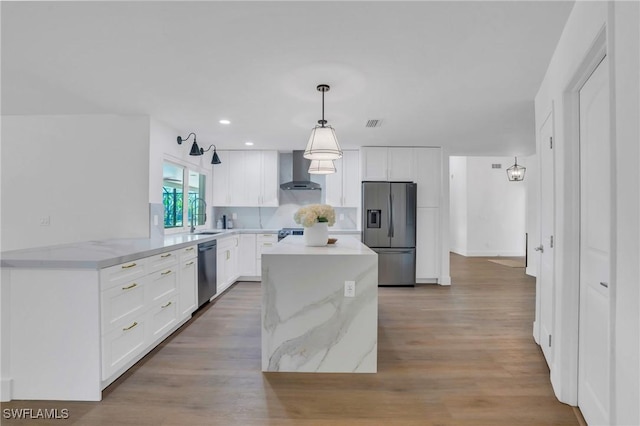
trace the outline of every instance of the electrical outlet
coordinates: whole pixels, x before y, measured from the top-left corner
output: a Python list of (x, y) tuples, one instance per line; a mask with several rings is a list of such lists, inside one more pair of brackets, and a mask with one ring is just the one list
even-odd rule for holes
[(340, 213), (339, 216), (339, 220), (342, 221), (346, 218), (345, 217), (343, 213)]
[(154, 226), (158, 226), (158, 215), (155, 215), (154, 214), (153, 219)]
[(345, 281), (345, 285), (344, 294), (345, 297), (355, 297), (355, 281)]
[(232, 218), (233, 220), (237, 220), (237, 213), (232, 213)]
[(49, 226), (50, 224), (50, 216), (45, 216), (47, 217), (42, 217), (40, 220), (40, 225), (43, 226)]

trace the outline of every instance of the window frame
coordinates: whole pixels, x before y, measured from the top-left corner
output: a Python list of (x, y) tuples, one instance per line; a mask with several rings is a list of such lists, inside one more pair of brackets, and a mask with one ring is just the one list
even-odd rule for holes
[[(196, 165), (173, 158), (165, 157), (162, 163), (162, 187), (164, 192), (164, 167), (167, 163), (171, 165), (182, 169), (182, 188), (183, 192), (182, 215), (182, 225), (169, 228), (165, 227), (164, 216), (164, 195), (162, 200), (163, 210), (163, 229), (165, 234), (173, 234), (189, 232), (191, 224), (189, 220), (189, 173), (193, 172), (198, 174), (204, 176), (204, 199), (207, 206), (205, 212), (210, 208), (212, 177), (212, 171)], [(206, 229), (210, 227), (210, 214), (206, 214), (204, 223), (200, 225), (196, 224), (194, 229), (197, 231)]]

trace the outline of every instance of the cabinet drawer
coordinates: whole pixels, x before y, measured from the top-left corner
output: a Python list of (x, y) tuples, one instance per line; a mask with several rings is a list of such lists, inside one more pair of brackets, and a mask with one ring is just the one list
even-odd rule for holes
[(129, 322), (123, 326), (121, 326), (104, 335), (102, 341), (102, 378), (104, 381), (142, 352), (147, 347), (146, 336), (147, 321), (144, 314), (135, 317)]
[(193, 258), (197, 257), (198, 252), (197, 249), (197, 245), (192, 245), (194, 246), (187, 247), (179, 250), (179, 256), (182, 261)]
[(155, 303), (164, 297), (176, 292), (177, 290), (177, 264), (170, 268), (164, 269), (153, 273), (149, 275), (148, 289), (147, 293), (148, 297), (147, 300), (150, 307), (152, 303)]
[(178, 321), (178, 308), (177, 297), (173, 296), (173, 297), (163, 299), (160, 303), (154, 305), (154, 306), (149, 312), (149, 329), (148, 344), (154, 343), (170, 330)]
[(133, 280), (146, 274), (146, 266), (147, 258), (137, 259), (137, 260), (104, 268), (100, 270), (100, 282), (101, 290), (105, 290), (111, 287), (119, 285), (125, 282)]
[(148, 258), (148, 272), (150, 273), (155, 272), (159, 270), (167, 268), (177, 263), (180, 250), (171, 251), (152, 256)]
[(117, 327), (128, 316), (140, 315), (144, 311), (145, 307), (146, 298), (145, 294), (146, 290), (147, 277), (143, 276), (134, 280), (125, 282), (119, 285), (110, 288), (102, 292), (101, 297), (102, 332), (103, 334)]
[(256, 239), (257, 239), (257, 243), (266, 242), (277, 243), (277, 234), (257, 234)]
[(276, 243), (277, 242), (261, 242), (263, 243), (258, 243), (257, 248), (257, 254), (258, 258), (260, 258), (263, 252), (267, 251), (274, 247)]

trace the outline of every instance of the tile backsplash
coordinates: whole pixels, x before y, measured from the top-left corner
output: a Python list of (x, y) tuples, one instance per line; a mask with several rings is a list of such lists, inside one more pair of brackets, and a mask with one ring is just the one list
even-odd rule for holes
[[(293, 216), (300, 206), (324, 202), (322, 191), (300, 190), (302, 191), (280, 190), (279, 197), (280, 205), (276, 207), (212, 207), (213, 220), (212, 224), (215, 228), (215, 222), (224, 215), (233, 220), (233, 227), (237, 229), (245, 228), (258, 229), (279, 229), (285, 227), (301, 227), (294, 222)], [(358, 208), (335, 208), (336, 214), (336, 222), (333, 229), (358, 229)], [(238, 219), (232, 219), (234, 212)]]

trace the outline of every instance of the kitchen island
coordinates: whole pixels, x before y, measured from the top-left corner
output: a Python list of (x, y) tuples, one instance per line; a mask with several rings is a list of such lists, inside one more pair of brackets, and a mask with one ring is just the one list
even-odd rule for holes
[(288, 236), (262, 256), (262, 370), (266, 372), (304, 372), (377, 373), (378, 282), (377, 254), (353, 237), (341, 235), (336, 243), (322, 247), (305, 247), (303, 236)]

